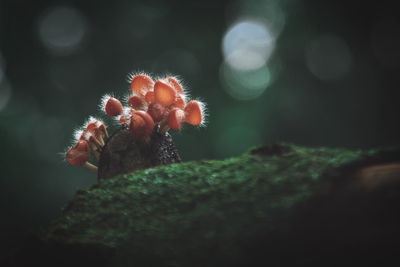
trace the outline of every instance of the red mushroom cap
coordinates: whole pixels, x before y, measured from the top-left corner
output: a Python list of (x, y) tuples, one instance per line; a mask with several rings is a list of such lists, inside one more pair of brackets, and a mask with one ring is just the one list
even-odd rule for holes
[(145, 101), (149, 104), (155, 101), (154, 96), (154, 92), (152, 91), (148, 91), (145, 96)]
[(167, 77), (168, 82), (172, 85), (177, 92), (181, 94), (183, 93), (183, 89), (179, 82), (173, 77), (169, 76), (170, 77)]
[(179, 94), (174, 104), (173, 103), (173, 107), (178, 107), (176, 108), (184, 109), (185, 105), (185, 102), (182, 96), (180, 95)]
[(119, 120), (120, 123), (123, 124), (127, 124), (127, 118), (126, 120), (125, 116), (121, 116)]
[(98, 127), (96, 123), (97, 122), (91, 122), (93, 123), (89, 123), (86, 128), (87, 131), (92, 132), (96, 132), (94, 131), (98, 130)]
[(97, 138), (102, 135), (103, 129), (101, 128), (105, 127), (103, 123), (99, 121), (96, 121), (89, 123), (86, 128), (87, 131), (91, 133)]
[(155, 101), (159, 103), (164, 106), (168, 106), (172, 105), (175, 101), (177, 96), (177, 92), (176, 91), (172, 86), (165, 82), (161, 80), (159, 80), (155, 83), (154, 88), (154, 95)]
[(146, 138), (150, 136), (153, 130), (154, 126), (154, 122), (151, 116), (147, 113), (143, 111), (133, 111), (132, 117), (130, 125), (130, 129), (133, 135), (137, 137), (138, 138)]
[(131, 96), (128, 100), (128, 102), (130, 106), (131, 107), (135, 109), (139, 109), (143, 107), (144, 103), (144, 102), (141, 97), (137, 96)]
[(200, 102), (195, 100), (191, 100), (193, 101), (188, 102), (184, 109), (185, 115), (185, 121), (190, 124), (193, 125), (198, 125), (202, 123), (203, 116)]
[(146, 75), (141, 74), (139, 75), (134, 76), (131, 82), (131, 88), (132, 92), (142, 96), (144, 96), (145, 91), (153, 87), (154, 86), (154, 82), (150, 77)]
[(131, 120), (130, 121), (130, 130), (133, 135), (139, 138), (143, 138), (144, 135), (145, 123), (142, 117), (137, 115), (138, 116), (132, 116)]
[(117, 116), (121, 114), (123, 110), (123, 107), (121, 103), (118, 99), (111, 97), (110, 97), (106, 103), (105, 107), (105, 111), (107, 115), (112, 116)]
[(155, 122), (159, 122), (163, 119), (165, 112), (165, 107), (160, 104), (161, 103), (153, 102), (148, 107), (147, 113), (151, 116), (154, 121)]
[(167, 118), (167, 122), (169, 127), (175, 130), (180, 130), (185, 119), (185, 115), (184, 111), (178, 108), (173, 108), (169, 113)]
[(73, 148), (69, 149), (66, 153), (66, 160), (70, 165), (77, 166), (82, 165), (89, 160), (90, 156), (90, 149), (89, 145), (87, 141), (81, 140), (77, 142), (77, 143)]
[(90, 145), (95, 144), (96, 144), (100, 145), (99, 141), (93, 132), (85, 131), (83, 131), (81, 136), (80, 139), (81, 140), (87, 141)]

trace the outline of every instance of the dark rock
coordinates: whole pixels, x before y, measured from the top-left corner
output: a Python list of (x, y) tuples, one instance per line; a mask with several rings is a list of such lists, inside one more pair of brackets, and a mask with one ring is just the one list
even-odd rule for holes
[(158, 127), (155, 128), (149, 140), (138, 139), (131, 134), (128, 128), (123, 127), (112, 135), (107, 141), (100, 156), (98, 174), (98, 179), (105, 179), (114, 177), (120, 174), (124, 174), (138, 170), (149, 168), (162, 165), (181, 162), (181, 159), (169, 133), (163, 135), (158, 132)]

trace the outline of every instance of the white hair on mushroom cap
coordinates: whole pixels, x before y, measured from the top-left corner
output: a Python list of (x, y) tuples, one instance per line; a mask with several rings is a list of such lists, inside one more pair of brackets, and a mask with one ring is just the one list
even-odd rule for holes
[(142, 75), (143, 75), (147, 76), (151, 78), (153, 76), (149, 73), (147, 73), (143, 71), (133, 71), (129, 73), (128, 73), (126, 77), (126, 81), (130, 84), (135, 76)]
[(73, 139), (75, 144), (76, 143), (80, 140), (81, 140), (81, 138), (84, 132), (82, 129), (79, 128), (75, 130), (73, 134)]
[(88, 125), (92, 123), (96, 123), (98, 121), (95, 117), (91, 116), (89, 116), (89, 117), (84, 123), (82, 127), (83, 128), (85, 128), (86, 129)]
[(201, 113), (202, 119), (201, 123), (197, 126), (201, 127), (205, 127), (208, 121), (207, 122), (208, 118), (208, 114), (206, 104), (202, 101), (197, 99), (194, 101), (197, 101), (199, 105)]
[(110, 94), (106, 94), (102, 96), (100, 102), (99, 107), (102, 112), (105, 112), (105, 108), (107, 103), (110, 98), (114, 98), (114, 95)]

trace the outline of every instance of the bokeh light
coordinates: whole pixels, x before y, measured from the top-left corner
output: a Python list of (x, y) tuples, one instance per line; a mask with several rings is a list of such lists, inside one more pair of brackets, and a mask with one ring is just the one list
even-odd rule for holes
[(284, 1), (278, 0), (264, 1), (266, 0), (254, 0), (250, 1), (246, 0), (241, 0), (239, 5), (241, 9), (240, 12), (242, 16), (247, 16), (263, 18), (267, 23), (269, 30), (276, 39), (283, 29), (286, 22), (286, 15), (281, 5), (284, 5)]
[(399, 21), (392, 17), (388, 17), (381, 20), (375, 23), (372, 29), (371, 36), (371, 45), (373, 54), (382, 66), (392, 68), (396, 67), (400, 65), (400, 25)]
[(267, 24), (254, 20), (245, 20), (233, 25), (226, 33), (223, 39), (222, 49), (225, 61), (233, 68), (244, 71), (257, 69), (265, 65), (272, 53), (275, 46), (275, 39), (271, 34)]
[(344, 40), (334, 35), (322, 35), (309, 43), (306, 49), (306, 64), (311, 73), (315, 75), (319, 79), (323, 81), (335, 81), (343, 78), (350, 72), (353, 62), (352, 55), (348, 46)]
[(220, 66), (220, 80), (223, 87), (230, 96), (238, 100), (251, 100), (257, 98), (264, 92), (271, 82), (271, 74), (268, 67), (268, 62), (275, 49), (275, 43), (278, 31), (273, 32), (267, 22), (264, 18), (260, 19), (246, 19), (233, 24), (225, 33), (222, 43), (222, 48), (224, 59)]
[(81, 45), (88, 31), (88, 26), (85, 17), (76, 9), (70, 7), (58, 6), (48, 10), (41, 17), (38, 24), (38, 29), (39, 37), (44, 46), (50, 51), (55, 54), (60, 55), (70, 54), (77, 50)]
[(231, 67), (229, 64), (223, 63), (220, 68), (220, 79), (222, 83), (225, 90), (229, 95), (238, 100), (249, 100), (254, 99), (258, 97), (265, 91), (269, 84), (271, 80), (271, 74), (267, 66), (265, 65), (260, 68), (253, 70), (237, 70)]

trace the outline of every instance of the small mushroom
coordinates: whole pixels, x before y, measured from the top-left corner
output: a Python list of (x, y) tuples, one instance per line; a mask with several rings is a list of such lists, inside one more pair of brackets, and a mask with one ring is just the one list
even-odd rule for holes
[(103, 122), (92, 117), (91, 116), (86, 124), (86, 130), (94, 135), (99, 141), (102, 147), (103, 145), (104, 147), (103, 133), (108, 139), (108, 133), (105, 126)]
[(175, 102), (172, 106), (177, 108), (184, 109), (185, 105), (185, 103), (184, 98), (180, 95), (179, 94)]
[(137, 137), (137, 138), (146, 139), (150, 136), (153, 130), (154, 126), (154, 122), (151, 116), (147, 113), (143, 111), (136, 111), (136, 110), (132, 112), (132, 116), (130, 124), (130, 129), (133, 135)]
[(100, 157), (100, 152), (103, 146), (99, 140), (95, 137), (93, 133), (86, 131), (82, 131), (81, 135), (79, 139), (79, 140), (83, 140), (87, 142), (92, 149), (97, 159), (101, 158)]
[(80, 140), (84, 140), (88, 142), (90, 144), (92, 144), (100, 148), (102, 147), (102, 144), (100, 142), (92, 132), (84, 131), (83, 131), (81, 136), (80, 139)]
[(161, 103), (153, 102), (148, 107), (147, 113), (151, 116), (154, 122), (157, 123), (161, 121), (164, 117), (165, 111), (165, 107), (160, 104)]
[(166, 78), (167, 80), (174, 88), (179, 94), (183, 94), (184, 92), (183, 88), (182, 87), (178, 81), (175, 77), (170, 76)]
[(90, 157), (90, 148), (88, 142), (84, 140), (81, 140), (77, 142), (77, 143), (74, 147), (70, 148), (66, 153), (66, 160), (70, 165), (75, 166), (83, 166), (87, 168), (92, 171), (97, 172), (98, 168), (94, 165), (88, 162), (88, 161)]
[(204, 112), (204, 106), (202, 102), (195, 100), (191, 100), (193, 101), (188, 102), (184, 109), (185, 117), (185, 121), (190, 124), (193, 125), (199, 125), (203, 122)]
[(154, 88), (154, 95), (155, 101), (166, 107), (171, 105), (176, 101), (177, 93), (175, 89), (170, 85), (164, 81), (163, 80), (159, 80), (155, 83)]
[(132, 95), (134, 96), (129, 97), (128, 102), (130, 107), (132, 107), (134, 109), (141, 109), (143, 108), (145, 103), (144, 102), (142, 98), (137, 95)]
[(117, 99), (108, 95), (103, 96), (101, 103), (102, 102), (101, 106), (103, 111), (105, 111), (106, 114), (110, 116), (117, 116), (121, 114), (123, 110), (123, 107), (121, 102)]
[(130, 125), (130, 123), (132, 115), (132, 108), (128, 107), (124, 107), (123, 110), (122, 114), (118, 117), (116, 117), (120, 124), (125, 125)]
[(182, 110), (178, 108), (173, 108), (169, 113), (166, 120), (169, 127), (175, 130), (180, 130), (182, 126), (182, 124), (185, 120), (185, 112)]
[(149, 76), (142, 74), (141, 74), (133, 77), (131, 83), (131, 88), (132, 92), (141, 96), (144, 96), (147, 90), (151, 89), (154, 85), (154, 81)]
[(155, 101), (154, 96), (154, 91), (148, 91), (145, 96), (145, 101), (149, 104)]

